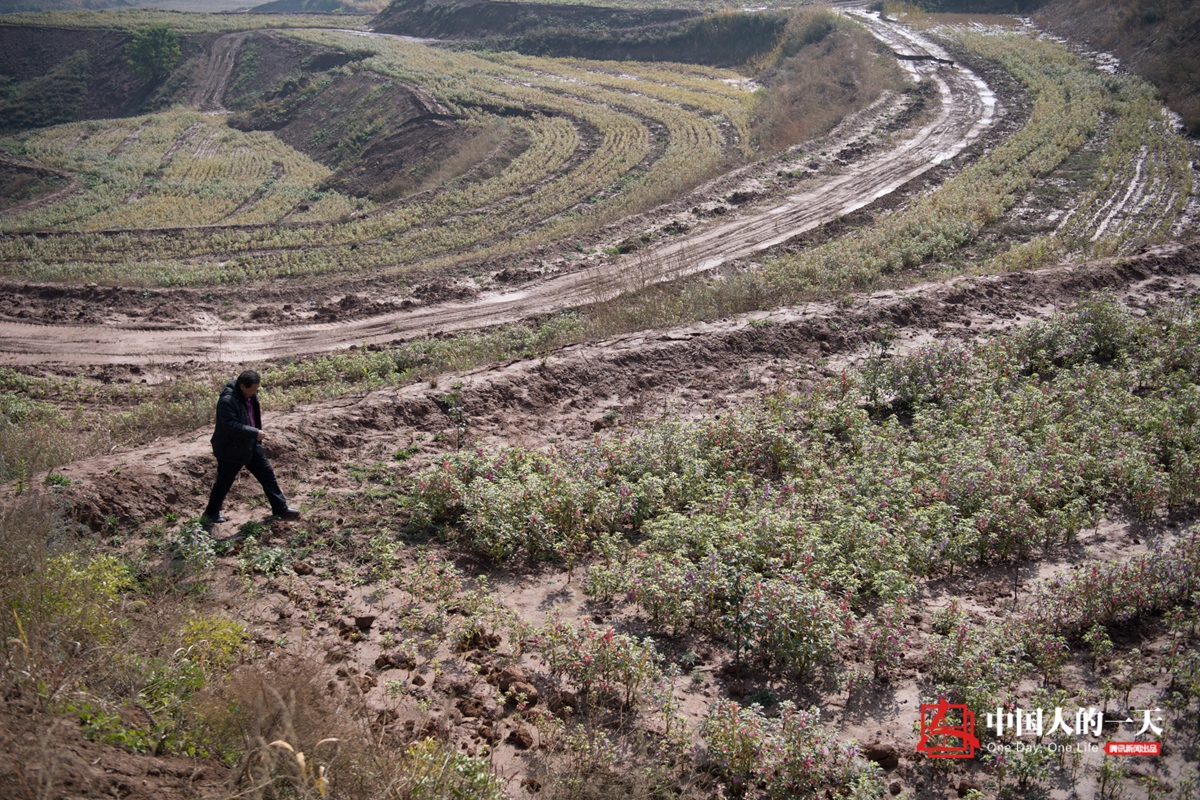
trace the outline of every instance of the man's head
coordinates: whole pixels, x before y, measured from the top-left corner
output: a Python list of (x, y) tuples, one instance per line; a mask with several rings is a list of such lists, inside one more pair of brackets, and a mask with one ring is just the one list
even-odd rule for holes
[(236, 381), (238, 388), (244, 397), (249, 398), (256, 395), (260, 386), (261, 378), (258, 372), (254, 370), (244, 370), (238, 377)]

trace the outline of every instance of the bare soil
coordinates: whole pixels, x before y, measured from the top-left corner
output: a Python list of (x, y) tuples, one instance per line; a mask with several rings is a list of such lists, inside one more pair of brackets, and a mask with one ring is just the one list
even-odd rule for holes
[(249, 34), (245, 32), (238, 32), (220, 36), (210, 45), (209, 56), (201, 72), (196, 80), (190, 96), (190, 103), (205, 112), (218, 113), (225, 111), (222, 101), (236, 62), (237, 55), (242, 44)]
[[(351, 62), (354, 56), (298, 40), (268, 30), (250, 32), (237, 50), (233, 70), (223, 80), (221, 102), (232, 111), (246, 108), (262, 93), (271, 89), (289, 77), (309, 72), (319, 72)], [(211, 71), (220, 56), (215, 50), (210, 50), (207, 71)]]

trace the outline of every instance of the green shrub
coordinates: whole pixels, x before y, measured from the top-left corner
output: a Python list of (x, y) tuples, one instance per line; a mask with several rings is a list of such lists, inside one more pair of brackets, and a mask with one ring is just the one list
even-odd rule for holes
[(48, 472), (43, 481), (43, 485), (51, 487), (71, 487), (72, 481), (68, 476), (52, 472)]
[[(623, 597), (675, 633), (690, 629), (726, 639), (766, 668), (804, 673), (831, 656), (854, 619), (847, 607), (890, 603), (908, 595), (917, 577), (975, 563), (1028, 558), (1035, 550), (1062, 546), (1114, 507), (1130, 508), (1148, 519), (1200, 497), (1200, 374), (1192, 351), (1200, 337), (1200, 323), (1187, 305), (1138, 320), (1110, 300), (1094, 298), (1038, 327), (983, 343), (934, 345), (870, 373), (814, 382), (802, 394), (778, 394), (711, 420), (664, 422), (583, 444), (542, 451), (512, 448), (456, 453), (418, 475), (407, 505), (474, 550), (494, 557), (571, 558), (578, 551), (596, 555), (585, 586), (594, 597)], [(1035, 664), (1051, 679), (1062, 651), (1055, 635), (1074, 635), (1064, 628), (1027, 642), (1009, 661)], [(1141, 573), (1163, 574), (1183, 557), (1147, 556), (1143, 570), (1108, 570), (1107, 583), (1139, 586), (1163, 603), (1177, 596), (1139, 581)], [(1111, 608), (1082, 596), (1061, 606), (1089, 616), (1084, 627), (1147, 613), (1148, 606)], [(887, 643), (897, 625), (876, 618), (870, 659), (884, 671), (898, 656)], [(909, 405), (906, 422), (872, 413), (871, 392)], [(981, 697), (998, 695), (1002, 685), (980, 686)]]
[(743, 638), (750, 647), (753, 658), (764, 666), (805, 676), (813, 666), (830, 660), (838, 650), (852, 627), (854, 618), (846, 601), (839, 602), (822, 591), (806, 586), (802, 580), (786, 579), (767, 579), (754, 582), (745, 590), (741, 600), (724, 619), (726, 629)]
[(611, 695), (620, 698), (626, 707), (632, 706), (639, 692), (660, 678), (659, 657), (652, 643), (629, 635), (616, 633), (614, 629), (595, 626), (586, 621), (576, 624), (567, 622), (555, 613), (539, 632), (539, 643), (552, 675), (565, 677), (586, 696), (593, 695), (601, 699)]
[(184, 647), (190, 652), (192, 659), (203, 665), (220, 671), (228, 668), (244, 655), (248, 636), (245, 627), (239, 623), (216, 616), (199, 616), (188, 621), (181, 630), (180, 637)]
[(273, 577), (283, 571), (287, 564), (287, 551), (280, 547), (263, 547), (259, 544), (256, 536), (250, 534), (244, 541), (237, 562), (238, 570), (247, 576), (257, 573), (269, 577)]
[(178, 62), (181, 54), (179, 35), (164, 24), (151, 24), (134, 32), (132, 39), (126, 46), (126, 52), (132, 70), (140, 77), (147, 81), (153, 81), (168, 76)]
[(449, 797), (458, 800), (502, 800), (506, 795), (494, 776), (487, 760), (457, 752), (435, 739), (425, 739), (409, 746), (404, 754), (402, 777), (396, 796), (408, 800), (442, 800)]
[(76, 552), (67, 552), (48, 558), (43, 571), (27, 574), (18, 582), (10, 599), (10, 611), (22, 627), (32, 621), (45, 632), (50, 641), (64, 647), (75, 641), (87, 644), (107, 644), (112, 641), (121, 621), (116, 609), (121, 595), (133, 587), (132, 576), (127, 565), (115, 556), (104, 554), (88, 558)]
[(1077, 639), (1089, 636), (1100, 642), (1099, 635), (1091, 633), (1097, 628), (1126, 624), (1154, 613), (1168, 610), (1200, 589), (1200, 531), (1192, 530), (1168, 545), (1159, 543), (1149, 552), (1121, 560), (1103, 561), (1074, 569), (1045, 582), (1031, 599), (1028, 614), (1031, 627), (1048, 633), (1063, 634)]
[(199, 519), (193, 519), (185, 522), (173, 531), (169, 532), (164, 539), (164, 546), (173, 559), (178, 559), (182, 566), (195, 571), (204, 571), (210, 569), (215, 565), (216, 554), (216, 543), (211, 534), (201, 523)]

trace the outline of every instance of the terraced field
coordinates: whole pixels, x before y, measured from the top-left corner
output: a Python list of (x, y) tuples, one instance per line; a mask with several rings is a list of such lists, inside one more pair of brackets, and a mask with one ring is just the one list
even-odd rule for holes
[[(122, 120), (109, 131), (93, 133), (86, 126), (61, 128), (20, 143), (28, 159), (48, 165), (81, 166), (106, 148), (119, 149), (119, 160), (103, 169), (147, 175), (164, 190), (141, 191), (116, 174), (71, 205), (5, 218), (5, 230), (55, 232), (49, 236), (7, 238), (0, 247), (9, 278), (130, 281), (145, 285), (186, 285), (367, 271), (400, 272), (430, 261), (499, 255), (588, 230), (681, 193), (747, 155), (746, 128), (753, 93), (742, 76), (730, 71), (651, 66), (640, 76), (637, 65), (582, 65), (563, 61), (453, 53), (396, 38), (325, 30), (296, 36), (332, 48), (371, 51), (362, 68), (423, 88), (469, 125), (483, 125), (515, 112), (506, 123), (522, 129), (532, 144), (521, 156), (492, 178), (443, 189), (380, 209), (317, 190), (325, 174), (316, 165), (300, 168), (301, 157), (259, 135), (253, 148), (230, 132), (201, 148), (222, 124), (179, 112), (161, 120)], [(200, 177), (220, 172), (246, 189), (241, 199), (214, 200), (204, 213), (185, 206), (209, 199), (175, 183), (175, 171)], [(111, 237), (75, 232), (85, 230), (139, 230), (139, 261), (131, 266)], [(270, 223), (270, 228), (199, 233), (181, 229), (213, 224)], [(135, 194), (140, 203), (110, 215), (100, 214), (102, 203), (114, 204)], [(252, 151), (260, 166), (224, 163), (236, 153)], [(270, 190), (244, 210), (237, 205), (270, 182)], [(228, 57), (222, 46), (212, 53), (215, 60)], [(181, 152), (188, 156), (178, 166), (169, 163)], [(147, 134), (130, 135), (144, 124), (151, 126)], [(303, 225), (321, 219), (335, 224)]]
[[(495, 258), (579, 233), (670, 199), (746, 156), (751, 87), (738, 73), (714, 69), (575, 62), (503, 55), (487, 58), (443, 51), (397, 38), (324, 31), (296, 35), (323, 45), (349, 49), (365, 40), (372, 49), (369, 68), (423, 88), (454, 113), (487, 106), (527, 110), (518, 121), (533, 145), (494, 178), (376, 209), (366, 207), (333, 224), (223, 230), (219, 232), (139, 230), (137, 262), (129, 262), (122, 237), (72, 233), (7, 238), (0, 245), (11, 278), (132, 281), (187, 285), (344, 272), (404, 273), (418, 264), (485, 256)], [(643, 281), (705, 270), (775, 245), (885, 195), (964, 148), (990, 124), (994, 101), (985, 85), (968, 70), (928, 60), (913, 70), (936, 83), (943, 101), (938, 115), (894, 146), (774, 208), (715, 227), (636, 256), (638, 263), (653, 265)], [(320, 326), (275, 332), (191, 331), (158, 334), (152, 349), (133, 331), (62, 329), (61, 353), (73, 359), (173, 358), (187, 352), (234, 360), (340, 345), (507, 321), (609, 296), (623, 284), (629, 259), (585, 270), (509, 296), (499, 294), (450, 316), (433, 310), (376, 318), (341, 330)], [(871, 23), (879, 36), (908, 54), (946, 55), (925, 39), (877, 21)], [(305, 216), (345, 212), (348, 200), (327, 194), (306, 208)], [(6, 338), (11, 352), (27, 347), (32, 340), (15, 325)], [(170, 155), (195, 133), (179, 116)], [(296, 207), (283, 204), (275, 221), (294, 213)], [(253, 353), (235, 343), (255, 341)], [(286, 197), (282, 184), (271, 196)], [(472, 112), (482, 122), (491, 112)], [(70, 131), (55, 134), (72, 142)]]
[[(136, 262), (128, 260), (124, 237), (70, 232), (5, 239), (0, 245), (11, 278), (112, 280), (184, 285), (335, 274), (409, 275), (419, 267), (483, 258), (493, 260), (591, 230), (679, 195), (748, 154), (751, 88), (743, 77), (725, 70), (450, 53), (395, 37), (315, 30), (295, 35), (325, 46), (347, 49), (369, 43), (369, 68), (428, 91), (448, 110), (485, 125), (507, 109), (527, 110), (505, 122), (526, 132), (531, 146), (496, 176), (380, 206), (315, 189), (322, 171), (275, 142), (236, 162), (249, 140), (187, 111), (151, 120), (125, 120), (88, 139), (89, 126), (66, 126), (30, 139), (25, 148), (48, 166), (65, 169), (101, 151), (119, 151), (113, 177), (69, 201), (7, 219), (8, 230), (73, 227), (127, 229), (134, 218), (173, 220), (171, 232), (139, 229)], [(1063, 252), (1125, 253), (1170, 231), (1193, 193), (1187, 149), (1144, 84), (1129, 78), (1106, 78), (1060, 46), (1015, 33), (946, 32), (959, 45), (1002, 64), (1034, 93), (1033, 115), (1023, 130), (994, 153), (906, 212), (849, 237), (770, 262), (767, 278), (778, 296), (837, 284), (860, 288), (897, 269), (954, 253), (1099, 130), (1105, 112), (1115, 118), (1095, 184), (1088, 186), (1051, 234), (1013, 245), (993, 258), (998, 265), (1038, 265)], [(144, 331), (135, 329), (35, 328), (4, 322), (6, 347), (15, 364), (51, 357), (76, 363), (145, 362), (202, 353), (209, 359), (238, 361), (273, 358), (510, 322), (612, 297), (636, 279), (642, 286), (707, 270), (765, 251), (875, 201), (960, 152), (990, 127), (996, 100), (985, 84), (925, 37), (867, 15), (859, 17), (903, 62), (915, 78), (931, 81), (941, 99), (937, 114), (902, 140), (785, 198), (638, 251), (512, 292), (490, 292), (470, 303), (403, 310), (340, 324), (295, 325), (280, 329)], [(216, 171), (231, 176), (230, 186), (207, 184), (212, 201), (198, 201), (185, 180)], [(218, 231), (185, 230), (186, 223), (224, 226)], [(124, 206), (104, 211), (99, 195)]]
[(233, 226), (272, 223), (297, 216), (297, 205), (306, 204), (309, 210), (298, 215), (300, 219), (329, 220), (357, 210), (354, 199), (327, 193), (318, 194), (315, 187), (331, 172), (265, 132), (242, 133), (228, 128), (221, 120), (186, 109), (142, 117), (58, 126), (24, 140), (24, 156), (38, 164), (78, 176), (87, 188), (71, 198), (24, 213), (7, 214), (0, 223), (5, 232), (64, 229), (90, 231), (159, 227)]

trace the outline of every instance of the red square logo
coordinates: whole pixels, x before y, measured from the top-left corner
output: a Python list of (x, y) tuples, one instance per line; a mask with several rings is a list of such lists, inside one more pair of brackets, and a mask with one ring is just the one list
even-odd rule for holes
[(921, 704), (920, 737), (916, 750), (932, 758), (973, 758), (980, 744), (974, 733), (976, 715), (963, 704), (950, 704), (943, 698), (939, 698), (937, 704)]

